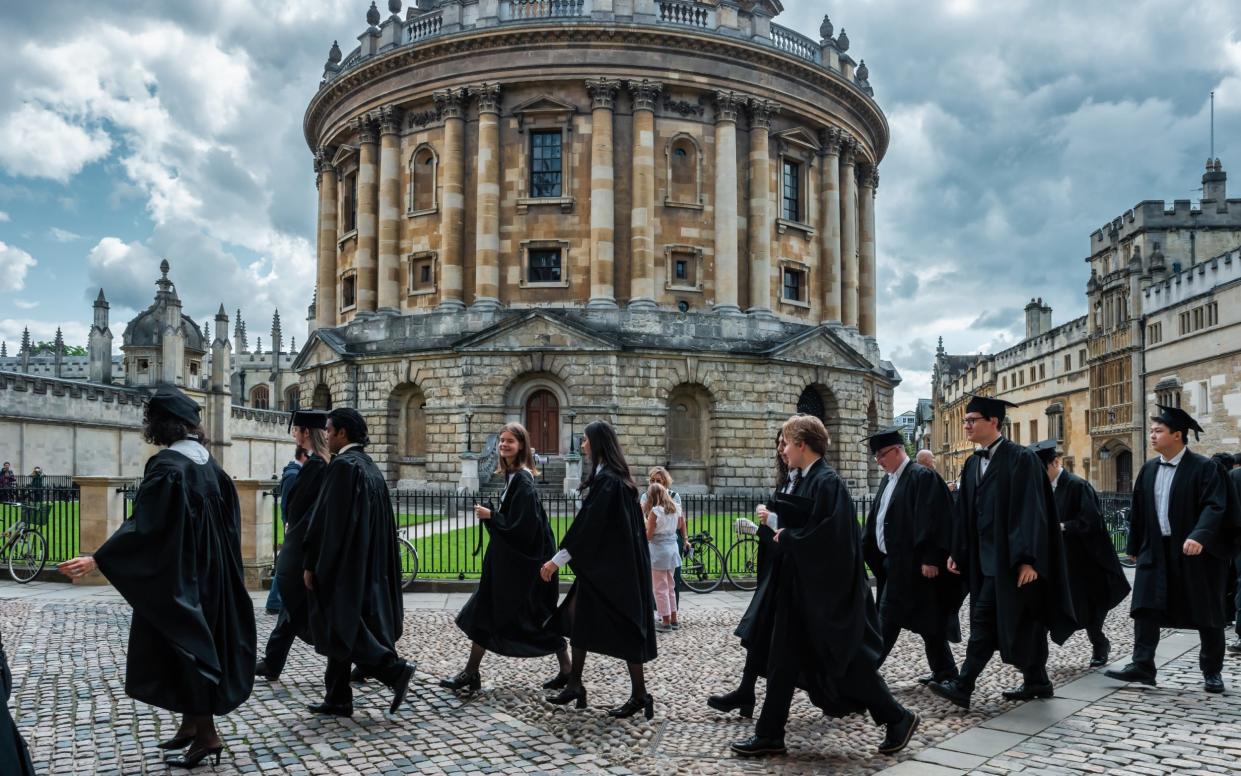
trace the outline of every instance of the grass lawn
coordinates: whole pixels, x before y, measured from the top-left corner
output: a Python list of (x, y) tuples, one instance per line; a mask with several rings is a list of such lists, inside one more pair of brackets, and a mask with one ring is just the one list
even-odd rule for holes
[[(22, 506), (8, 503), (0, 503), (0, 527), (7, 532), (17, 521), (23, 512), (28, 516), (41, 513), (46, 518), (42, 520), (35, 518), (29, 525), (44, 537), (48, 546), (47, 561), (49, 565), (76, 557), (79, 553), (79, 505), (77, 501), (51, 501), (37, 503), (38, 511), (32, 510), (33, 503)], [(7, 543), (11, 537), (3, 537), (0, 541)], [(7, 562), (7, 551), (4, 555), (4, 561)]]

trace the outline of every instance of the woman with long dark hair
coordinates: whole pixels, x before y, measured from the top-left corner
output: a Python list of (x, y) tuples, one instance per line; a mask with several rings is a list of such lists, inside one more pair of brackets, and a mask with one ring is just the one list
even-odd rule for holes
[(560, 551), (540, 569), (542, 578), (548, 582), (565, 562), (572, 564), (576, 580), (556, 614), (560, 632), (568, 637), (572, 648), (572, 672), (550, 689), (562, 689), (548, 701), (561, 706), (575, 701), (578, 708), (586, 707), (587, 696), (581, 677), (588, 652), (596, 652), (624, 660), (628, 666), (632, 695), (623, 705), (607, 712), (620, 719), (642, 711), (647, 719), (653, 718), (653, 698), (646, 690), (643, 665), (657, 656), (651, 603), (653, 599), (650, 556), (637, 491), (613, 427), (599, 419), (586, 426), (580, 449), (589, 460), (588, 476), (581, 486), (588, 492), (579, 511), (561, 542)]
[(570, 660), (564, 638), (546, 627), (556, 608), (559, 584), (555, 574), (548, 580), (540, 579), (536, 571), (557, 546), (533, 479), (537, 473), (527, 430), (515, 421), (504, 426), (498, 437), (499, 459), (495, 473), (503, 475), (506, 483), (497, 509), (489, 505), (475, 505), (475, 513), (491, 537), (483, 560), (479, 586), (456, 617), (456, 623), (471, 640), (471, 650), (465, 668), (453, 677), (440, 681), (440, 687), (472, 693), (481, 687), (480, 664), (487, 650), (511, 657), (540, 657), (555, 653), (561, 666), (557, 677), (544, 684), (549, 687), (570, 673)]
[(223, 747), (213, 717), (231, 712), (249, 697), (253, 685), (256, 638), (252, 601), (245, 589), (240, 547), (240, 513), (237, 493), (230, 477), (211, 457), (204, 446), (198, 405), (173, 386), (161, 386), (147, 402), (143, 435), (149, 443), (166, 448), (150, 458), (133, 504), (133, 513), (92, 557), (79, 557), (59, 565), (60, 571), (73, 579), (99, 569), (133, 607), (127, 662), (125, 692), (134, 699), (182, 715), (176, 736), (157, 745), (164, 749), (190, 748), (182, 756), (165, 761), (172, 767), (193, 768), (210, 756), (218, 763)]

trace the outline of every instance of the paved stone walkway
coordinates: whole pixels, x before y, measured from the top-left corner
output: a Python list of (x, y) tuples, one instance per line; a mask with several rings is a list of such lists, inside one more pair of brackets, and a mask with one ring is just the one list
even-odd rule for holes
[[(925, 720), (912, 746), (895, 759), (873, 753), (883, 731), (864, 716), (829, 721), (799, 696), (788, 729), (789, 757), (765, 762), (740, 761), (728, 753), (727, 742), (750, 734), (751, 722), (714, 712), (702, 702), (708, 693), (729, 689), (739, 676), (743, 655), (731, 634), (747, 596), (720, 591), (706, 596), (684, 595), (682, 630), (660, 636), (660, 658), (647, 667), (650, 689), (656, 698), (656, 719), (612, 721), (602, 711), (625, 700), (628, 686), (623, 664), (594, 655), (585, 669), (591, 707), (581, 711), (550, 706), (537, 685), (555, 672), (555, 658), (523, 661), (490, 656), (483, 662), (483, 690), (471, 699), (458, 698), (435, 686), (435, 680), (460, 670), (469, 645), (451, 620), (466, 594), (408, 594), (403, 654), (419, 663), (410, 703), (396, 715), (387, 715), (388, 690), (372, 685), (358, 691), (352, 720), (311, 718), (303, 706), (321, 698), (323, 661), (302, 643), (295, 646), (284, 675), (275, 683), (259, 683), (249, 701), (218, 724), (230, 750), (213, 773), (366, 774), (437, 773), (849, 774), (1068, 773), (1235, 772), (1241, 749), (1241, 713), (1228, 696), (1202, 694), (1196, 663), (1196, 634), (1173, 634), (1161, 643), (1161, 688), (1148, 690), (1120, 685), (1084, 668), (1090, 649), (1081, 633), (1051, 653), (1050, 671), (1057, 686), (1056, 699), (1019, 704), (1002, 701), (999, 691), (1020, 682), (1017, 672), (995, 661), (984, 676), (968, 714), (929, 694), (914, 681), (925, 669), (920, 640), (902, 637), (883, 671), (899, 701), (922, 711)], [(17, 687), (10, 705), (43, 773), (166, 774), (156, 742), (172, 734), (176, 723), (171, 714), (131, 701), (122, 692), (129, 610), (112, 589), (0, 582), (0, 620)], [(1131, 646), (1131, 625), (1122, 606), (1107, 623), (1115, 658), (1123, 663)], [(263, 596), (255, 594), (259, 633), (265, 637), (275, 619), (261, 610)], [(1230, 658), (1224, 679), (1241, 691), (1241, 660)]]

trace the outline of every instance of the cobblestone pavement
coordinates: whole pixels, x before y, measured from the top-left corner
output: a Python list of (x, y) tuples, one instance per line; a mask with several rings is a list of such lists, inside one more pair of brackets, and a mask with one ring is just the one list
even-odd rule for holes
[[(1137, 773), (1142, 750), (1208, 770), (1210, 756), (1225, 759), (1241, 754), (1240, 714), (1228, 715), (1228, 699), (1202, 696), (1193, 652), (1164, 669), (1166, 689), (1145, 693), (1108, 683), (1093, 693), (1082, 685), (1109, 681), (1086, 669), (1090, 648), (1082, 633), (1051, 651), (1050, 669), (1059, 697), (1023, 705), (1002, 701), (1000, 691), (1020, 682), (1019, 673), (995, 660), (980, 681), (971, 712), (964, 713), (923, 690), (914, 680), (926, 671), (921, 641), (903, 635), (883, 671), (899, 701), (922, 712), (924, 723), (910, 748), (894, 759), (873, 753), (883, 731), (864, 716), (828, 720), (799, 696), (789, 722), (789, 757), (767, 762), (741, 761), (729, 755), (727, 743), (750, 734), (751, 722), (706, 708), (705, 695), (730, 689), (740, 675), (743, 655), (732, 633), (745, 599), (735, 594), (688, 596), (681, 630), (660, 635), (660, 658), (648, 666), (648, 685), (656, 700), (656, 720), (611, 721), (603, 711), (624, 701), (629, 687), (621, 662), (593, 655), (584, 672), (591, 706), (581, 711), (548, 705), (538, 684), (556, 672), (555, 659), (518, 660), (489, 655), (483, 663), (483, 690), (470, 699), (456, 698), (433, 683), (462, 667), (469, 645), (452, 620), (464, 595), (407, 595), (406, 631), (399, 650), (418, 663), (418, 679), (408, 706), (394, 716), (385, 713), (389, 691), (371, 684), (357, 693), (353, 720), (312, 718), (303, 706), (321, 699), (323, 660), (299, 642), (280, 681), (257, 684), (250, 701), (218, 723), (229, 749), (219, 767), (199, 772), (325, 774), (578, 772), (663, 774), (870, 773), (950, 774), (976, 769), (992, 772), (1047, 770), (1063, 749), (1062, 769), (1097, 772), (1094, 749), (1123, 752)], [(79, 592), (81, 588), (18, 589), (0, 583), (0, 603), (0, 620), (17, 687), (10, 705), (43, 773), (163, 774), (162, 755), (153, 745), (176, 729), (173, 715), (131, 701), (122, 693), (129, 610), (111, 591)], [(1122, 605), (1106, 623), (1116, 660), (1126, 657), (1131, 646), (1131, 624)], [(1192, 752), (1176, 738), (1223, 717), (1233, 719), (1230, 730), (1198, 742)], [(1174, 636), (1161, 646), (1166, 654), (1196, 646), (1196, 639)], [(275, 620), (259, 607), (258, 628), (263, 639)], [(1157, 712), (1167, 708), (1183, 726), (1161, 724)], [(1145, 736), (1166, 736), (1166, 743), (1142, 745)], [(1232, 741), (1232, 749), (1212, 749), (1215, 738)], [(1098, 736), (1123, 745), (1111, 750)]]

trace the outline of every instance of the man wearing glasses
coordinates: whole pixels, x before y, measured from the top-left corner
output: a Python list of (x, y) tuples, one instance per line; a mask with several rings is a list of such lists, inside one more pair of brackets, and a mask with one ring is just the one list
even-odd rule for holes
[(1053, 495), (1043, 465), (1032, 451), (1003, 437), (1000, 431), (1009, 402), (971, 394), (964, 420), (966, 437), (978, 447), (962, 469), (952, 552), (947, 562), (948, 571), (964, 577), (970, 594), (970, 638), (958, 678), (927, 685), (933, 693), (967, 709), (977, 679), (997, 648), (1003, 661), (1023, 671), (1023, 685), (1002, 694), (1008, 701), (1050, 697), (1055, 693), (1046, 670), (1048, 633), (1060, 645), (1072, 634), (1075, 625)]

